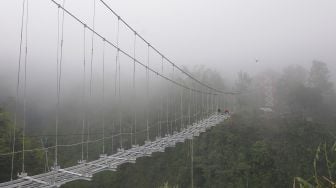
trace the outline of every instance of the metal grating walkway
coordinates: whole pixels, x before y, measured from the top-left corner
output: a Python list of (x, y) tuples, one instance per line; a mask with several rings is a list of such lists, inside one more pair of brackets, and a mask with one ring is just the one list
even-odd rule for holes
[(228, 118), (229, 116), (221, 114), (213, 114), (207, 118), (184, 129), (180, 132), (176, 132), (172, 135), (167, 135), (161, 138), (158, 138), (154, 141), (146, 141), (144, 145), (140, 146), (137, 145), (127, 150), (119, 149), (118, 152), (112, 155), (101, 155), (99, 159), (90, 162), (80, 161), (78, 165), (63, 169), (59, 168), (55, 168), (50, 172), (33, 176), (22, 175), (18, 179), (10, 182), (0, 183), (0, 188), (36, 188), (59, 187), (65, 183), (77, 180), (91, 180), (93, 174), (108, 170), (112, 171), (116, 171), (118, 166), (127, 163), (135, 163), (137, 158), (146, 156), (150, 156), (154, 152), (164, 152), (166, 147), (174, 147), (176, 143), (183, 142), (187, 139), (191, 139), (195, 136), (199, 136), (199, 134), (214, 126)]

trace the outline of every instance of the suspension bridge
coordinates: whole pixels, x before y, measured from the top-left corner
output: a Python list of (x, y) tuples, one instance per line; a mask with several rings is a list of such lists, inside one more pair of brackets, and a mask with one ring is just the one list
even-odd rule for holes
[[(10, 157), (11, 178), (8, 182), (0, 183), (0, 187), (12, 188), (17, 187), (59, 187), (65, 183), (77, 180), (90, 180), (94, 174), (104, 171), (116, 171), (119, 166), (125, 163), (135, 163), (137, 158), (150, 156), (155, 152), (164, 152), (166, 147), (173, 147), (178, 143), (190, 140), (194, 137), (229, 118), (229, 114), (222, 114), (219, 109), (223, 109), (223, 96), (238, 94), (234, 92), (226, 92), (216, 88), (195, 77), (190, 73), (173, 62), (151, 44), (123, 19), (103, 0), (92, 0), (93, 16), (90, 25), (66, 8), (65, 0), (61, 2), (50, 0), (50, 2), (57, 13), (57, 26), (56, 91), (55, 118), (53, 138), (53, 145), (40, 148), (26, 148), (26, 130), (29, 126), (26, 117), (27, 105), (26, 101), (27, 75), (29, 44), (28, 46), (29, 16), (29, 0), (22, 0), (20, 40), (17, 74), (15, 109), (11, 152), (5, 153), (0, 153), (0, 157)], [(65, 18), (72, 20), (82, 28), (83, 34), (82, 101), (82, 124), (80, 132), (81, 141), (73, 143), (60, 143), (59, 128), (61, 124), (61, 99), (64, 69), (62, 66), (64, 62), (64, 22)], [(134, 67), (127, 72), (132, 72), (132, 96), (125, 100), (131, 100), (136, 106), (138, 92), (136, 84), (137, 82), (136, 73), (141, 71), (145, 72), (145, 101), (143, 117), (134, 109), (131, 115), (125, 115), (120, 107), (123, 101), (121, 75), (121, 56), (128, 59)], [(97, 126), (89, 117), (94, 117), (94, 113), (86, 109), (90, 107), (87, 103), (92, 97), (94, 89), (93, 84), (94, 44), (98, 39), (103, 43), (102, 56), (101, 110), (101, 132), (95, 140), (91, 138), (94, 134), (90, 128)], [(116, 40), (112, 41), (95, 29), (97, 3), (102, 6), (116, 18)], [(26, 157), (27, 153), (33, 154), (35, 152), (45, 152), (46, 167), (51, 160), (54, 164), (43, 172), (30, 175), (26, 165), (27, 161)], [(63, 165), (60, 159), (60, 148), (80, 147), (81, 155), (76, 164), (70, 164)], [(124, 26), (134, 35), (133, 42), (133, 55), (120, 47), (120, 25)], [(114, 80), (106, 79), (106, 73), (105, 66), (106, 62), (107, 46), (115, 50), (115, 69)], [(147, 51), (147, 63), (136, 57), (137, 47), (137, 40), (145, 44)], [(107, 109), (106, 104), (110, 100), (116, 100), (115, 107), (117, 112), (112, 116), (113, 128), (109, 127), (109, 114), (106, 113)], [(93, 142), (103, 149), (95, 160), (90, 157), (90, 146)], [(91, 44), (89, 65), (86, 58), (87, 40), (87, 33), (91, 34)], [(114, 95), (110, 99), (106, 93), (106, 85), (114, 81)], [(160, 69), (155, 68), (154, 64), (150, 63), (151, 52), (160, 58), (159, 64)], [(122, 130), (125, 123), (125, 116), (131, 122), (130, 131), (126, 132)], [(163, 85), (170, 90), (159, 95), (152, 91), (163, 89), (157, 85)], [(19, 149), (16, 130), (22, 128), (21, 146)], [(158, 101), (158, 107), (153, 110), (150, 109), (155, 97)], [(21, 161), (21, 169), (15, 169), (17, 158)], [(21, 88), (23, 88), (23, 103), (19, 103)], [(184, 76), (184, 80), (176, 76), (176, 72)], [(49, 160), (48, 151), (53, 153), (53, 158)], [(22, 118), (18, 111), (23, 110)], [(106, 149), (109, 143), (110, 150)], [(159, 84), (153, 83), (160, 80)], [(115, 126), (118, 126), (117, 133)]]

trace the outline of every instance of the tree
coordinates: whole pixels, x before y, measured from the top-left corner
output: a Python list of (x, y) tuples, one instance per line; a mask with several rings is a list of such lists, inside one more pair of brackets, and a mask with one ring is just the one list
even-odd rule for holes
[(319, 89), (320, 91), (324, 93), (328, 93), (331, 89), (332, 90), (333, 85), (332, 84), (329, 80), (330, 76), (329, 74), (329, 70), (326, 63), (318, 61), (313, 61), (312, 66), (310, 71), (309, 80), (309, 86), (315, 88)]
[(249, 75), (248, 73), (241, 71), (238, 72), (238, 77), (235, 83), (236, 87), (237, 90), (242, 92), (247, 91), (252, 81), (252, 79)]
[[(0, 182), (2, 182), (10, 180), (11, 171), (11, 167), (12, 153), (11, 155), (13, 144), (13, 124), (10, 118), (10, 114), (0, 108), (0, 155), (0, 167), (1, 171), (0, 172)], [(37, 151), (33, 152), (25, 152), (25, 162), (26, 170), (29, 169), (29, 175), (39, 173), (43, 171), (44, 162), (43, 153), (42, 151)], [(14, 155), (14, 162), (13, 171), (14, 179), (17, 173), (22, 171), (21, 167), (22, 163), (22, 153), (18, 152), (18, 153)], [(17, 126), (15, 130), (16, 139), (15, 144), (15, 151), (22, 151), (22, 131), (21, 127)], [(40, 147), (39, 142), (35, 142), (31, 138), (27, 137), (25, 139), (25, 148), (27, 149)]]
[(237, 91), (241, 93), (241, 94), (237, 96), (237, 100), (239, 107), (240, 110), (244, 108), (242, 107), (252, 106), (251, 103), (252, 102), (251, 97), (251, 93), (247, 91), (251, 88), (252, 80), (252, 79), (248, 73), (241, 71), (239, 71), (237, 75), (237, 79), (235, 82), (235, 87)]
[[(7, 154), (11, 152), (12, 143), (11, 136), (12, 129), (12, 125), (9, 119), (9, 114), (0, 108), (0, 153), (3, 154), (7, 153)], [(11, 155), (4, 155), (0, 156), (0, 168), (2, 169), (0, 175), (0, 182), (4, 181), (5, 180), (9, 180), (10, 176), (10, 166), (9, 166), (11, 158)], [(14, 170), (17, 170), (18, 166), (16, 166), (18, 165), (14, 166)], [(21, 145), (18, 143), (16, 143), (16, 147), (18, 147)]]
[(308, 73), (307, 72), (302, 66), (296, 65), (292, 65), (283, 69), (283, 73), (279, 81), (280, 82), (282, 87), (281, 89), (286, 91), (298, 86), (299, 85), (304, 85), (306, 84), (307, 76)]
[(285, 68), (284, 69), (282, 74), (278, 81), (276, 86), (277, 88), (277, 95), (276, 95), (279, 107), (280, 108), (282, 112), (288, 112), (288, 110), (292, 111), (298, 111), (299, 106), (297, 101), (296, 101), (299, 95), (301, 90), (306, 88), (305, 87), (307, 79), (307, 71), (302, 67), (298, 65), (292, 65)]

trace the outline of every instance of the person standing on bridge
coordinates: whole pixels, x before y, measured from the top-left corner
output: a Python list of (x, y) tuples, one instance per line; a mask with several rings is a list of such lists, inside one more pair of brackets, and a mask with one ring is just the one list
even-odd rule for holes
[(229, 115), (230, 114), (228, 109), (225, 109), (224, 113), (225, 115)]

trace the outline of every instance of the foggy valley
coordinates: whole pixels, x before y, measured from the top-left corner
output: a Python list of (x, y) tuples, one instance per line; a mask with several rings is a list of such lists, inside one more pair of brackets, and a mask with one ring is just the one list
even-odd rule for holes
[(331, 0), (270, 1), (266, 0), (247, 1), (243, 0), (191, 0), (179, 1), (145, 0), (141, 1), (123, 0), (1, 0), (0, 8), (0, 187), (153, 187), (157, 188), (184, 187), (334, 187), (336, 182), (336, 93), (335, 89), (336, 79), (336, 2)]

